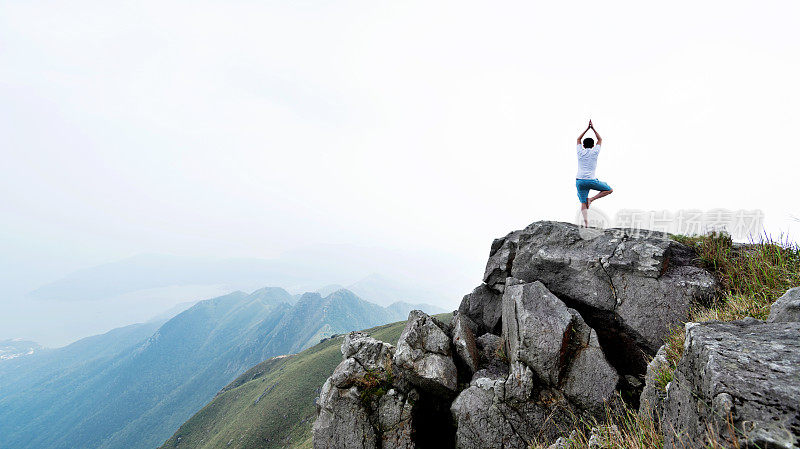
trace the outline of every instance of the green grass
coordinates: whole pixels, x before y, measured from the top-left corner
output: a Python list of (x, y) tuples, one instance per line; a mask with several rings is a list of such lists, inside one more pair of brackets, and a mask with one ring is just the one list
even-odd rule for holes
[[(763, 320), (768, 317), (771, 304), (790, 288), (800, 285), (800, 246), (782, 237), (776, 240), (766, 235), (761, 242), (744, 245), (735, 245), (727, 234), (712, 234), (697, 237), (673, 236), (675, 240), (692, 247), (696, 250), (699, 262), (719, 278), (722, 290), (715, 303), (707, 307), (698, 307), (690, 311), (687, 322), (724, 321), (731, 321), (749, 317)], [(658, 385), (664, 389), (672, 378), (672, 374), (682, 354), (685, 335), (684, 326), (672, 330), (667, 339), (666, 348), (668, 367), (658, 374)]]
[[(173, 436), (165, 442), (162, 448), (184, 448), (199, 449), (222, 448), (311, 448), (312, 439), (311, 427), (315, 416), (315, 400), (322, 385), (342, 359), (340, 348), (344, 336), (339, 336), (322, 342), (298, 354), (270, 359), (250, 369), (226, 387), (208, 404), (179, 428)], [(368, 333), (377, 339), (395, 344), (405, 325), (405, 321), (367, 329)], [(373, 379), (372, 394), (380, 394), (387, 381), (380, 376)], [(447, 314), (436, 316), (446, 321), (451, 316)]]

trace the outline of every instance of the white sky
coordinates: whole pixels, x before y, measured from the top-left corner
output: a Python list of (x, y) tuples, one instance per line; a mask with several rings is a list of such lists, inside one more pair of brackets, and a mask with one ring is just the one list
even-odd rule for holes
[[(76, 269), (144, 252), (200, 256), (272, 257), (285, 251), (325, 244), (366, 246), (405, 252), (425, 263), (424, 282), (466, 278), (460, 292), (478, 284), (492, 239), (539, 219), (573, 220), (578, 206), (574, 190), (575, 138), (591, 117), (605, 140), (597, 175), (612, 185), (616, 193), (596, 205), (611, 216), (619, 209), (762, 209), (769, 233), (800, 232), (797, 192), (800, 58), (800, 4), (796, 1), (551, 2), (207, 1), (7, 1), (0, 3), (0, 267), (6, 293), (0, 307), (23, 307), (19, 293)], [(388, 262), (374, 271), (399, 271)]]

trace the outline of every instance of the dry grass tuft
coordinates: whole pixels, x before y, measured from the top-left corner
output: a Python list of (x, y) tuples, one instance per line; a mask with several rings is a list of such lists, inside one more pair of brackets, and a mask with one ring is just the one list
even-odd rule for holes
[[(761, 242), (744, 245), (734, 245), (729, 235), (717, 233), (698, 237), (672, 236), (678, 241), (694, 248), (697, 252), (699, 261), (718, 276), (723, 288), (722, 296), (713, 306), (691, 310), (688, 322), (723, 321), (731, 321), (751, 317), (763, 320), (768, 317), (770, 305), (782, 295), (789, 288), (800, 285), (800, 246), (783, 237), (776, 240), (764, 235)], [(673, 371), (682, 354), (685, 335), (683, 327), (673, 330), (667, 340), (667, 357)], [(660, 378), (671, 379), (671, 375), (658, 373)]]

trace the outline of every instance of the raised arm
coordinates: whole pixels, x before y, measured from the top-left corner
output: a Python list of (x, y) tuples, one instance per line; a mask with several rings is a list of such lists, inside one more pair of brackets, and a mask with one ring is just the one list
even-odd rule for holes
[(601, 145), (602, 143), (602, 139), (595, 128), (594, 128), (592, 123), (590, 119), (589, 125), (589, 129), (590, 127), (594, 132), (595, 135), (597, 139), (597, 145)]
[(592, 126), (590, 120), (590, 123), (585, 130), (581, 133), (577, 139), (577, 143), (580, 144), (582, 144), (582, 140), (584, 136)]

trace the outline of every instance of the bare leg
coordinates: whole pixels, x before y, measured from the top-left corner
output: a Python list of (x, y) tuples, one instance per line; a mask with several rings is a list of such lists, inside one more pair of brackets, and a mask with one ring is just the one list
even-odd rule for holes
[(586, 208), (587, 207), (588, 208), (591, 203), (592, 202), (598, 199), (606, 196), (614, 192), (612, 188), (611, 190), (601, 191), (594, 196), (588, 199)]
[(588, 212), (589, 203), (588, 201), (585, 203), (581, 203), (581, 211), (584, 222), (584, 227), (588, 227), (588, 216), (587, 212)]

